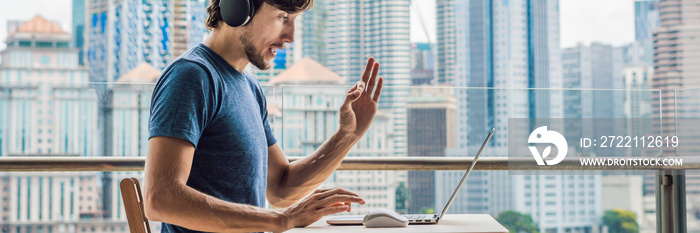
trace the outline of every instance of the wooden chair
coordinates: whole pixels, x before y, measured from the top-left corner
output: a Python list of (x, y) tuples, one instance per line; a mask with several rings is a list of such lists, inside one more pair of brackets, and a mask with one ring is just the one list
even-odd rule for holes
[(134, 178), (126, 178), (121, 180), (120, 185), (120, 189), (123, 202), (128, 222), (129, 228), (131, 233), (151, 233), (149, 222), (145, 215), (144, 210), (143, 198), (138, 179)]

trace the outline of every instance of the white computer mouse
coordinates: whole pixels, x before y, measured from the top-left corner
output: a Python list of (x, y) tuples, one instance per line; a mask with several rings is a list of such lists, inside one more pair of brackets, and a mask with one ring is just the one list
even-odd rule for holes
[(393, 211), (385, 209), (376, 209), (371, 211), (364, 217), (363, 221), (363, 225), (369, 228), (394, 227), (406, 227), (408, 224), (408, 219), (400, 215)]

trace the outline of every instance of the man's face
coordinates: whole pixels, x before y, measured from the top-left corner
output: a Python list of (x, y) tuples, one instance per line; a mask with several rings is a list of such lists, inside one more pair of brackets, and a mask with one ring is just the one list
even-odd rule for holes
[(246, 54), (249, 60), (253, 65), (262, 70), (268, 70), (271, 66), (272, 60), (276, 55), (276, 49), (284, 49), (284, 43), (292, 43), (294, 39), (294, 21), (299, 13), (290, 14), (266, 3), (263, 3), (249, 24), (243, 27), (243, 32), (240, 37), (242, 43)]

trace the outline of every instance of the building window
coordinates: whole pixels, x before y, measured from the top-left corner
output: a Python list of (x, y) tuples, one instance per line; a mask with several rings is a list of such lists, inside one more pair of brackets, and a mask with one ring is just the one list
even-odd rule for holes
[(19, 41), (19, 47), (31, 47), (31, 41)]
[(35, 47), (40, 48), (48, 48), (53, 47), (53, 43), (49, 41), (39, 41), (35, 42)]

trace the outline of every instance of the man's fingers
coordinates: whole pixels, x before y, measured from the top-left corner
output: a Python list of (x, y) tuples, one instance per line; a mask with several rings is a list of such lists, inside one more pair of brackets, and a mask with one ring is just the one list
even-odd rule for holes
[(341, 107), (341, 112), (348, 111), (350, 108), (350, 104), (358, 99), (361, 95), (362, 91), (358, 90), (355, 90), (350, 93), (346, 94), (346, 98), (342, 106)]
[(348, 94), (353, 92), (354, 91), (358, 89), (359, 82), (357, 83), (352, 87), (351, 87), (347, 93), (348, 93)]
[(329, 207), (323, 208), (319, 210), (319, 211), (322, 216), (339, 213), (345, 211), (350, 207), (346, 206), (331, 206)]
[(350, 104), (355, 101), (361, 97), (362, 93), (361, 88), (365, 85), (361, 82), (358, 82), (354, 87), (350, 89), (346, 95), (346, 98), (340, 109), (342, 113), (350, 110)]
[(378, 102), (379, 98), (380, 97), (383, 85), (383, 77), (380, 76), (378, 79), (377, 84), (377, 86), (373, 96), (373, 100), (374, 102)]
[(380, 64), (378, 63), (374, 63), (372, 71), (370, 78), (367, 83), (367, 88), (363, 91), (366, 93), (371, 94), (377, 80), (377, 76)]
[(334, 203), (341, 202), (350, 203), (354, 202), (362, 204), (366, 202), (360, 197), (356, 193), (340, 188), (336, 189), (333, 189), (323, 193), (315, 194), (317, 202), (322, 206), (326, 206)]
[(343, 194), (337, 194), (331, 196), (324, 199), (319, 200), (319, 205), (322, 206), (327, 206), (332, 204), (333, 203), (342, 202), (346, 202), (363, 204), (366, 202), (362, 198), (355, 196)]
[(372, 56), (368, 60), (367, 64), (362, 76), (361, 80), (366, 83), (369, 80), (371, 71), (372, 71), (372, 67), (374, 66), (375, 60)]
[(346, 206), (346, 203), (338, 202), (339, 203), (335, 203), (330, 206)]
[(325, 192), (320, 194), (319, 196), (319, 200), (320, 200), (324, 199), (333, 195), (341, 194), (348, 195), (352, 196), (359, 197), (359, 195), (355, 193), (345, 189), (339, 188), (335, 188), (337, 189), (330, 189)]
[(362, 81), (360, 81), (356, 84), (357, 86), (357, 90), (362, 91), (364, 91), (366, 86), (366, 82)]
[(326, 192), (330, 190), (333, 190), (329, 188), (330, 189), (318, 189), (313, 192), (314, 193), (322, 193)]

